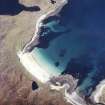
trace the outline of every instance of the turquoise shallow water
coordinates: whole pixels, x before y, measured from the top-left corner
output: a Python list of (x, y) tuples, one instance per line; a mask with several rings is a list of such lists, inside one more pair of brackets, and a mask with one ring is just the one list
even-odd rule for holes
[[(54, 75), (54, 74), (59, 75), (62, 73), (60, 71), (59, 73), (59, 68), (58, 68), (52, 65), (55, 65), (53, 64), (53, 60), (48, 58), (49, 57), (45, 54), (47, 53), (38, 49), (34, 49), (33, 52), (33, 56), (36, 60), (39, 65), (44, 69), (42, 70), (45, 70)], [(43, 55), (44, 55), (44, 56), (43, 57)]]
[[(80, 92), (81, 92), (88, 96), (95, 88), (98, 83), (105, 78), (105, 0), (70, 0), (68, 4), (64, 6), (64, 7), (59, 14), (60, 15), (49, 17), (43, 21), (43, 26), (42, 24), (40, 35), (40, 40), (39, 38), (40, 44), (36, 47), (35, 47), (33, 51), (38, 53), (39, 58), (37, 58), (37, 59), (40, 64), (44, 66), (49, 67), (49, 70), (62, 74), (68, 73), (79, 79), (78, 85)], [(42, 62), (47, 62), (45, 63)]]

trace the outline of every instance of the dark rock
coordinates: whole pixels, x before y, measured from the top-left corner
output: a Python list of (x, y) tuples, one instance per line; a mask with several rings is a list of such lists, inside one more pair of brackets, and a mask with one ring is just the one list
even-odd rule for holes
[(54, 0), (50, 0), (52, 4), (55, 4), (57, 2)]
[(34, 81), (32, 83), (32, 90), (36, 90), (38, 87), (37, 83)]

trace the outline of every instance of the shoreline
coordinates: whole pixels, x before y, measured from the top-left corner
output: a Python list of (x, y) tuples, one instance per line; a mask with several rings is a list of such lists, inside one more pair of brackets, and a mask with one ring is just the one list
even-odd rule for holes
[(100, 98), (102, 94), (103, 90), (105, 87), (105, 80), (102, 80), (99, 84), (98, 86), (97, 84), (96, 90), (92, 93), (91, 98), (92, 99), (97, 103), (101, 102), (100, 101)]
[(30, 49), (38, 43), (36, 40), (39, 36), (40, 28), (42, 26), (42, 22), (44, 19), (50, 17), (48, 16), (53, 16), (59, 13), (64, 6), (65, 5), (68, 3), (68, 0), (62, 0), (61, 4), (59, 4), (59, 6), (53, 10), (52, 10), (47, 13), (43, 15), (37, 20), (35, 30), (34, 36), (32, 37), (31, 41), (27, 43), (23, 49), (23, 53), (25, 53), (30, 52)]
[[(44, 19), (50, 17), (48, 16), (52, 16), (58, 14), (59, 12), (63, 7), (65, 5), (68, 3), (68, 0), (62, 0), (61, 4), (59, 4), (59, 5), (56, 9), (52, 10), (47, 13), (43, 15), (38, 19), (36, 23), (35, 32), (30, 42), (28, 42), (25, 46), (22, 51), (18, 52), (17, 53), (18, 56), (22, 65), (24, 66), (26, 70), (34, 76), (40, 81), (43, 83), (47, 82), (52, 76), (51, 73), (50, 73), (42, 68), (38, 64), (35, 60), (36, 59), (32, 58), (32, 53), (28, 51), (31, 49), (29, 48), (33, 46), (33, 43), (36, 44), (35, 41), (36, 43), (36, 38), (40, 37), (39, 36), (40, 27), (42, 26), (42, 22)], [(99, 101), (99, 99), (101, 95), (102, 91), (105, 86), (105, 80), (104, 82), (100, 82), (100, 83), (97, 87), (95, 91), (95, 92), (92, 93), (92, 97), (95, 102), (98, 103)], [(77, 102), (79, 95), (75, 93), (77, 92), (73, 92), (73, 94), (69, 94), (65, 93), (65, 97), (66, 99), (70, 98), (69, 99), (68, 101), (74, 105), (77, 105), (78, 104), (78, 100)], [(79, 105), (81, 105), (80, 103)], [(36, 69), (38, 70), (35, 70)]]
[(20, 58), (20, 62), (25, 68), (29, 73), (39, 80), (40, 80), (40, 82), (44, 83), (48, 81), (50, 78), (50, 76), (51, 74), (42, 69), (35, 60), (32, 56), (31, 53), (25, 53), (24, 55), (21, 51), (17, 53), (18, 57)]
[[(31, 41), (26, 44), (22, 51), (18, 51), (17, 54), (17, 55), (19, 58), (21, 63), (25, 68), (25, 69), (38, 79), (40, 81), (43, 83), (47, 82), (51, 77), (56, 76), (58, 75), (54, 74), (56, 73), (52, 74), (49, 72), (48, 74), (48, 71), (44, 72), (46, 71), (42, 69), (44, 68), (41, 68), (32, 56), (32, 54), (33, 53), (29, 52), (30, 47), (33, 47), (31, 46), (34, 42), (35, 43), (37, 37), (39, 37), (39, 33), (41, 25), (42, 25), (42, 21), (46, 18), (50, 16), (53, 16), (60, 12), (64, 5), (66, 5), (68, 2), (68, 0), (62, 0), (62, 1), (59, 5), (58, 7), (53, 10), (49, 11), (45, 14), (40, 17), (37, 21), (36, 24), (34, 36), (32, 37)], [(38, 72), (35, 70), (33, 69), (36, 68), (37, 68)]]

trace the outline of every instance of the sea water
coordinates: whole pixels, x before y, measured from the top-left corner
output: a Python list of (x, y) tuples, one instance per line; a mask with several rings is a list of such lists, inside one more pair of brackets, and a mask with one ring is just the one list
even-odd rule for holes
[[(42, 40), (46, 41), (45, 46), (46, 47), (35, 47), (33, 51), (36, 55), (37, 54), (36, 58), (39, 64), (41, 64), (43, 68), (46, 67), (50, 70), (48, 71), (56, 72), (59, 74), (63, 74), (68, 73), (79, 79), (78, 85), (79, 91), (87, 95), (90, 95), (91, 91), (95, 89), (96, 85), (105, 77), (105, 0), (69, 0), (68, 4), (64, 6), (62, 10), (55, 16), (51, 16), (47, 18), (42, 22), (43, 24), (41, 27), (40, 38), (41, 36)], [(40, 40), (40, 44), (44, 44)]]

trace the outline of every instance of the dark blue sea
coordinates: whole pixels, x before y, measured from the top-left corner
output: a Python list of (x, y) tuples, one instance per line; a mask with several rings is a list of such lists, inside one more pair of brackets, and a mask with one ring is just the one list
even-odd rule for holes
[[(79, 79), (78, 85), (79, 89), (79, 91), (83, 93), (88, 97), (91, 93), (99, 83), (101, 81), (105, 78), (105, 0), (69, 0), (68, 4), (65, 5), (58, 15), (54, 16), (51, 16), (47, 18), (42, 22), (43, 24), (41, 28), (40, 37), (41, 38), (39, 46), (34, 48), (35, 53), (37, 50), (43, 59), (43, 62), (47, 62), (50, 66), (56, 70), (61, 74), (70, 74), (75, 77)], [(47, 65), (44, 66), (48, 67)]]

